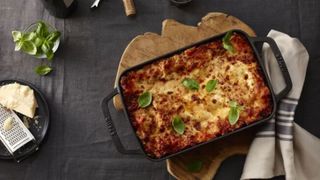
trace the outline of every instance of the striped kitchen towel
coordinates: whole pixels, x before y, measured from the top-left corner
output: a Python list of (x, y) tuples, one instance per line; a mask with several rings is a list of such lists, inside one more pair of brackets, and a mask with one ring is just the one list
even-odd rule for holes
[[(294, 115), (303, 86), (308, 62), (309, 56), (305, 48), (298, 39), (293, 38), (283, 33), (272, 30), (267, 35), (275, 40), (284, 58), (292, 80), (293, 88), (285, 98), (280, 100), (275, 118), (266, 123), (257, 134), (256, 137), (252, 143), (248, 154), (246, 160), (241, 179), (265, 179), (284, 174), (287, 180), (320, 180), (320, 139), (309, 133), (294, 122)], [(263, 45), (263, 58), (265, 61), (266, 68), (275, 92), (276, 93), (281, 91), (285, 84), (281, 74), (280, 70), (271, 50), (268, 45)]]

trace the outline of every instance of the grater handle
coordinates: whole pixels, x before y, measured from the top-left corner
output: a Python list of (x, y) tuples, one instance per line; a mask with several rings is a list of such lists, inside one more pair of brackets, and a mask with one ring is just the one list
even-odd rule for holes
[[(21, 156), (18, 155), (20, 154), (13, 154), (13, 159), (18, 163), (19, 163), (27, 158), (35, 152), (39, 150), (39, 147), (36, 141), (34, 140), (30, 142), (34, 143), (33, 144), (30, 150), (25, 154)], [(27, 143), (26, 145), (28, 145)]]
[(140, 150), (127, 150), (123, 145), (118, 135), (113, 122), (111, 116), (108, 105), (108, 103), (114, 96), (118, 94), (118, 93), (117, 89), (114, 89), (111, 93), (102, 100), (101, 105), (105, 120), (107, 124), (107, 127), (114, 143), (118, 151), (123, 154), (142, 154)]

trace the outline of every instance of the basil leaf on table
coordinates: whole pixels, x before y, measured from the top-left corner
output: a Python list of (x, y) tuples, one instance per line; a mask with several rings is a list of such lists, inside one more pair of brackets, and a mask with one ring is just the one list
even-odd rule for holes
[(181, 135), (183, 134), (185, 129), (185, 125), (181, 118), (182, 117), (176, 116), (172, 119), (172, 124), (173, 128), (177, 133)]
[(23, 41), (21, 48), (23, 52), (24, 52), (31, 55), (35, 55), (37, 52), (37, 48), (35, 44), (31, 41)]
[(214, 90), (216, 86), (218, 81), (216, 80), (212, 80), (208, 81), (205, 87), (206, 91), (209, 92), (213, 91)]
[(184, 80), (183, 78), (182, 84), (187, 88), (193, 90), (197, 90), (199, 89), (199, 85), (197, 81), (193, 79), (189, 78), (185, 78)]
[(147, 91), (147, 92), (142, 93), (139, 97), (138, 100), (139, 107), (143, 108), (147, 107), (151, 104), (152, 100), (152, 95), (151, 93)]
[(14, 41), (15, 42), (19, 41), (22, 37), (22, 32), (18, 31), (12, 31), (13, 42)]
[(46, 65), (39, 65), (41, 66), (37, 66), (35, 69), (35, 71), (38, 75), (42, 75), (43, 76), (49, 74), (52, 70), (52, 68)]
[(225, 36), (224, 36), (222, 40), (224, 49), (225, 49), (229, 52), (231, 53), (235, 53), (235, 50), (231, 42), (231, 38), (233, 33), (232, 31), (228, 31)]
[(186, 167), (187, 171), (192, 172), (198, 172), (202, 169), (203, 165), (203, 162), (199, 160), (195, 161), (194, 161), (188, 164), (187, 165)]
[(230, 101), (229, 105), (230, 107), (229, 114), (228, 116), (229, 122), (231, 125), (235, 125), (239, 119), (240, 113), (240, 112), (242, 109), (242, 107), (238, 105), (236, 101)]

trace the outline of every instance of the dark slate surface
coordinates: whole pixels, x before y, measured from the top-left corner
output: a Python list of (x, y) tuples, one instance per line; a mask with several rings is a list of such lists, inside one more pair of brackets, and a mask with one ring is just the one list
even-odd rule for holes
[[(18, 179), (47, 180), (66, 179), (170, 179), (164, 163), (153, 163), (141, 157), (136, 156), (122, 155), (117, 152), (107, 131), (100, 109), (100, 101), (106, 94), (112, 90), (117, 67), (121, 54), (130, 40), (137, 35), (147, 31), (160, 32), (162, 19), (171, 18), (187, 24), (194, 25), (207, 13), (213, 11), (219, 11), (231, 14), (248, 23), (261, 36), (265, 36), (271, 28), (281, 31), (300, 38), (310, 53), (310, 61), (308, 69), (306, 82), (296, 116), (296, 121), (305, 128), (320, 138), (320, 124), (317, 117), (320, 104), (319, 87), (320, 75), (320, 53), (318, 45), (320, 41), (320, 1), (311, 0), (195, 0), (188, 6), (180, 9), (173, 6), (166, 0), (135, 0), (138, 14), (135, 18), (127, 18), (124, 14), (121, 0), (103, 0), (98, 9), (92, 12), (89, 8), (92, 2), (88, 0), (80, 0), (77, 11), (70, 18), (63, 20), (52, 17), (43, 7), (39, 0), (0, 0), (0, 79), (7, 79), (17, 78), (29, 81), (41, 89), (48, 99), (52, 113), (52, 121), (47, 141), (35, 155), (19, 164), (8, 161), (0, 161), (0, 179), (13, 180)], [(49, 77), (40, 77), (34, 74), (32, 69), (41, 62), (34, 58), (18, 52), (14, 52), (14, 47), (11, 37), (11, 31), (15, 29), (22, 29), (38, 19), (42, 19), (54, 25), (62, 32), (63, 42), (57, 53), (53, 63), (55, 70)], [(240, 156), (236, 156), (227, 160), (222, 166), (215, 179), (239, 179), (245, 158)], [(113, 110), (112, 113), (122, 139), (125, 145), (133, 148), (137, 147), (128, 123), (122, 114)]]

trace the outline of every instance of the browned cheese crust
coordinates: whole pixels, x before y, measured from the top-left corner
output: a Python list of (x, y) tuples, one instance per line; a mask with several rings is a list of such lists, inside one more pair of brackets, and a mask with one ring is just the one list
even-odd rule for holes
[[(216, 40), (212, 42), (188, 49), (171, 57), (154, 62), (145, 66), (139, 70), (131, 71), (122, 76), (120, 82), (125, 104), (136, 133), (148, 155), (154, 158), (159, 158), (182, 150), (186, 148), (212, 139), (240, 128), (270, 115), (272, 110), (272, 104), (270, 92), (263, 77), (252, 48), (246, 38), (239, 34), (234, 33), (230, 41), (237, 52), (231, 53), (224, 49), (221, 40)], [(242, 108), (238, 122), (234, 125), (230, 125), (228, 118), (230, 109), (229, 104), (231, 100), (235, 101), (244, 108)], [(151, 105), (145, 108), (138, 107), (138, 98), (140, 94), (147, 91), (151, 92), (153, 100)], [(172, 118), (177, 115), (180, 116), (185, 125), (185, 130), (182, 135), (178, 134), (172, 127)], [(199, 84), (199, 90), (191, 90), (183, 86), (181, 82), (185, 78), (191, 78), (196, 80)], [(215, 89), (208, 93), (205, 88), (206, 83), (210, 80), (217, 80), (218, 82)]]

